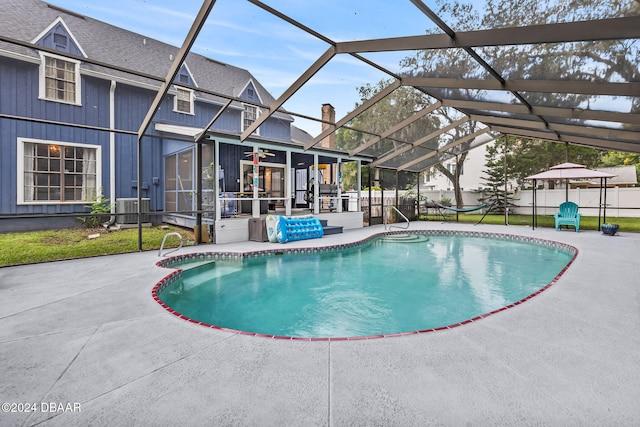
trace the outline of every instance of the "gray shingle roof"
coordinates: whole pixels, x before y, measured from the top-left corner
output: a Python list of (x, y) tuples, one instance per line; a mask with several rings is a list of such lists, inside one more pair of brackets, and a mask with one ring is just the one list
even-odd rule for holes
[(635, 166), (617, 166), (615, 167), (595, 168), (595, 170), (608, 173), (615, 175), (614, 177), (609, 179), (608, 182), (611, 185), (628, 185), (635, 186), (638, 182), (637, 177), (636, 170)]
[[(154, 76), (163, 80), (178, 52), (179, 48), (109, 24), (62, 9), (39, 0), (3, 0), (2, 9), (0, 16), (0, 34), (6, 37), (28, 42), (32, 41), (60, 16), (88, 57), (93, 60)], [(274, 101), (273, 96), (246, 70), (189, 52), (186, 63), (199, 87), (206, 90), (234, 97), (252, 79), (263, 102), (268, 105)], [(92, 64), (83, 63), (82, 68), (88, 70), (99, 71), (115, 77), (125, 78), (141, 83), (154, 83), (153, 80)], [(36, 50), (9, 43), (0, 42), (0, 49), (38, 58)], [(209, 94), (197, 93), (199, 97), (224, 103), (224, 99)], [(278, 114), (280, 118), (292, 119), (290, 115)]]
[(301, 129), (294, 126), (292, 126), (291, 129), (291, 138), (292, 142), (300, 144), (304, 144), (309, 142), (313, 140), (313, 136), (312, 136), (307, 132), (306, 131)]

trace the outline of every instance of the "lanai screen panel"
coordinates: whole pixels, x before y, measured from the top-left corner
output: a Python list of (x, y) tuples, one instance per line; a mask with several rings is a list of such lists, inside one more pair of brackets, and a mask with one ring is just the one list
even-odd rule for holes
[(375, 144), (361, 152), (360, 154), (371, 157), (376, 158), (384, 155), (389, 153), (398, 148), (408, 145), (409, 143), (405, 141), (402, 141), (389, 138), (384, 138)]
[[(439, 31), (434, 23), (421, 14), (411, 2), (406, 0), (390, 2), (384, 1), (352, 1), (336, 0), (308, 1), (302, 2), (287, 0), (266, 0), (261, 2), (336, 42), (394, 37), (410, 36), (430, 30)], [(326, 19), (327, 11), (331, 11), (332, 23)], [(384, 11), (393, 8), (395, 14), (388, 14)]]
[(480, 64), (464, 49), (451, 47), (446, 49), (432, 49), (417, 51), (418, 55), (404, 65), (403, 75), (415, 77), (457, 78), (480, 79), (486, 79), (491, 78), (490, 73)]
[(391, 151), (381, 154), (372, 164), (376, 166), (388, 168), (402, 168), (407, 170), (416, 171), (420, 170), (414, 168), (414, 159), (421, 159), (433, 156), (439, 153), (446, 153), (455, 154), (466, 150), (471, 141), (464, 138), (475, 130), (477, 124), (455, 110), (445, 109), (440, 113), (440, 124), (439, 128), (403, 146), (397, 146)]
[(484, 19), (470, 21), (470, 26), (466, 28), (457, 28), (458, 32), (470, 29), (489, 29), (555, 23), (564, 23), (611, 18), (617, 18), (640, 14), (640, 6), (634, 1), (615, 1), (589, 0), (577, 2), (569, 2), (560, 0), (532, 1), (517, 2), (521, 7), (514, 7), (514, 2), (506, 1), (486, 0), (477, 5), (476, 9)]
[(640, 132), (640, 124), (634, 123), (624, 123), (609, 121), (587, 119), (585, 120), (574, 118), (568, 118), (548, 116), (544, 116), (546, 120), (550, 123), (564, 125), (569, 125), (583, 127), (595, 127), (604, 130), (608, 129), (613, 130), (623, 130), (631, 132)]
[[(620, 94), (609, 94), (610, 87), (592, 91), (590, 83), (623, 83), (637, 80), (637, 71), (630, 71), (630, 77), (625, 79), (622, 72), (597, 64), (607, 64), (607, 57), (597, 58), (582, 54), (602, 51), (606, 53), (626, 47), (623, 57), (630, 63), (637, 58), (636, 39), (610, 40), (595, 30), (597, 41), (562, 42), (561, 37), (576, 37), (565, 27), (549, 25), (557, 23), (562, 25), (592, 20), (595, 29), (608, 25), (607, 35), (617, 23), (600, 19), (638, 15), (640, 7), (635, 3), (599, 1), (576, 3), (527, 1), (518, 3), (488, 0), (484, 5), (475, 4), (469, 16), (454, 8), (452, 4), (440, 3), (441, 8), (434, 13), (424, 1), (414, 0), (394, 3), (393, 7), (407, 7), (406, 19), (401, 22), (386, 20), (380, 25), (381, 13), (376, 3), (364, 12), (359, 4), (323, 3), (322, 8), (336, 7), (336, 19), (343, 23), (344, 34), (331, 34), (328, 24), (304, 13), (288, 2), (275, 0), (267, 3), (292, 19), (302, 22), (332, 40), (337, 42), (362, 41), (363, 51), (350, 54), (393, 78), (398, 68), (392, 61), (403, 55), (399, 75), (402, 80), (413, 80), (412, 84), (447, 107), (452, 107), (469, 116), (470, 122), (482, 122), (497, 132), (591, 145), (596, 140), (605, 146), (616, 139), (632, 147), (636, 138), (632, 135), (640, 121), (634, 114), (635, 93), (623, 100)], [(350, 141), (349, 151), (378, 157), (374, 163), (383, 167), (391, 167), (410, 156), (420, 160), (420, 149), (437, 149), (437, 143), (409, 141), (410, 128), (389, 132), (391, 124), (356, 119), (347, 124), (363, 134), (359, 141)], [(377, 51), (376, 39), (387, 39), (381, 44), (394, 45), (390, 37), (414, 36), (420, 34), (451, 37), (451, 44), (419, 52), (408, 50), (394, 49), (390, 52)], [(457, 37), (467, 31), (505, 29), (531, 25), (514, 39), (497, 37), (488, 33), (481, 34), (475, 47), (470, 33)], [(607, 106), (602, 96), (614, 96), (615, 105)], [(625, 117), (605, 114), (620, 110), (630, 115)], [(581, 36), (586, 40), (591, 37), (583, 24)], [(417, 31), (411, 27), (416, 21), (424, 25)], [(385, 151), (390, 143), (397, 155)], [(557, 38), (559, 42), (549, 43), (538, 41)], [(464, 38), (467, 47), (455, 47)], [(589, 141), (579, 139), (593, 132)], [(617, 105), (626, 102), (630, 107), (626, 109)], [(468, 149), (468, 143), (456, 149)], [(378, 137), (375, 142), (368, 144), (372, 137)], [(438, 117), (436, 112), (428, 117)]]
[[(483, 145), (499, 136), (499, 134), (488, 132), (486, 134), (473, 138), (458, 149), (451, 149), (447, 150), (445, 145), (444, 150), (429, 154), (428, 156), (418, 157), (407, 163), (400, 166), (400, 170), (408, 170), (421, 171), (451, 158), (464, 152)], [(452, 144), (456, 144), (456, 139), (450, 143)]]
[(437, 82), (443, 84), (448, 84), (449, 87), (420, 86), (420, 88), (428, 92), (438, 99), (447, 100), (466, 101), (485, 102), (489, 102), (507, 104), (517, 104), (521, 103), (517, 99), (511, 92), (504, 90), (481, 89), (465, 88), (460, 86), (456, 87), (456, 84), (462, 84), (462, 81), (452, 81), (444, 80)]
[[(393, 169), (397, 169), (402, 165), (416, 158), (425, 156), (432, 153), (437, 152), (436, 150), (429, 148), (425, 146), (415, 146), (384, 162), (378, 165), (380, 167)], [(406, 169), (412, 171), (420, 171), (412, 167)]]
[[(284, 109), (320, 117), (320, 104), (332, 102), (346, 91), (351, 92), (353, 102), (337, 108), (336, 122), (347, 115), (357, 103), (366, 102), (356, 90), (363, 85), (376, 85), (381, 79), (419, 81), (415, 85), (429, 100), (467, 115), (471, 123), (482, 122), (494, 131), (600, 147), (640, 151), (637, 133), (640, 126), (639, 32), (633, 33), (634, 26), (627, 24), (616, 38), (616, 22), (601, 19), (640, 17), (640, 2), (599, 0), (576, 2), (552, 1), (508, 1), (488, 0), (469, 9), (456, 9), (454, 3), (440, 2), (436, 6), (430, 2), (415, 0), (380, 2), (329, 0), (321, 2), (296, 2), (277, 0), (243, 2), (219, 0), (204, 24), (194, 46), (205, 46), (212, 52), (228, 51), (249, 53), (253, 46), (240, 44), (230, 30), (249, 27), (267, 40), (267, 51), (250, 54), (263, 56), (263, 65), (269, 78), (256, 78), (277, 98), (290, 91), (292, 96), (281, 103)], [(444, 128), (457, 119), (445, 120), (438, 110), (400, 129), (393, 128), (410, 116), (400, 105), (390, 105), (386, 119), (372, 121), (357, 117), (345, 123), (363, 135), (337, 148), (345, 152), (374, 156), (384, 168), (406, 165), (409, 157), (418, 159), (447, 145), (447, 134), (454, 138), (465, 134), (462, 127), (452, 129), (430, 141), (420, 141), (433, 127)], [(426, 34), (446, 40), (436, 48), (420, 51), (401, 48), (382, 51), (376, 39), (409, 38)], [(336, 44), (362, 40), (374, 48), (364, 51), (332, 55), (312, 76), (308, 69)], [(562, 37), (574, 37), (561, 24), (586, 22), (593, 27), (596, 41), (562, 41)], [(166, 45), (163, 56), (141, 71), (162, 78), (176, 52), (174, 47)], [(196, 91), (197, 96), (217, 102), (226, 101), (227, 88), (216, 87), (213, 75), (211, 82), (204, 82), (210, 91)], [(297, 42), (303, 39), (313, 39), (306, 62), (293, 64), (288, 61), (302, 50)], [(490, 32), (530, 25), (514, 39), (497, 37)], [(275, 114), (274, 99), (262, 99), (262, 115)], [(357, 71), (338, 73), (339, 64), (347, 62)], [(285, 32), (291, 43), (282, 43), (270, 35)], [(245, 55), (237, 55), (233, 64), (252, 70), (242, 62)], [(381, 99), (370, 110), (381, 110), (389, 99)], [(313, 113), (299, 110), (304, 103), (315, 105)], [(82, 68), (99, 70), (104, 67), (88, 62)], [(559, 39), (551, 43), (541, 42), (548, 34)], [(158, 85), (158, 79), (136, 76), (140, 79)], [(233, 86), (231, 96), (239, 96), (240, 84)], [(147, 42), (142, 40), (130, 49), (143, 49)], [(379, 141), (363, 148), (370, 139), (377, 136)], [(430, 162), (429, 158), (414, 163), (411, 167)], [(467, 150), (471, 144), (457, 146), (455, 150)], [(196, 67), (195, 59), (186, 58), (188, 65)], [(331, 23), (326, 18), (326, 10), (331, 11)], [(326, 89), (319, 93), (312, 90), (321, 86)], [(388, 145), (399, 154), (392, 157)], [(402, 13), (384, 13), (391, 8)], [(301, 77), (304, 81), (298, 88), (295, 84)], [(119, 46), (127, 43), (109, 40)], [(474, 30), (480, 30), (476, 41)]]

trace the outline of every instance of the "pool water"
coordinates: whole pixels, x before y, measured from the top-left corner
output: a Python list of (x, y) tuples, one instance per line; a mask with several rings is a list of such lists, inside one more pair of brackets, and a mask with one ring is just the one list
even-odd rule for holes
[(332, 251), (300, 254), (288, 253), (277, 255), (218, 260), (185, 266), (181, 276), (159, 294), (159, 299), (172, 309), (193, 320), (230, 329), (277, 336), (326, 338), (385, 335), (439, 328), (473, 319), (524, 299), (548, 285), (572, 260), (575, 254), (562, 248), (503, 239), (450, 235), (417, 235), (409, 239), (380, 237), (358, 247)]

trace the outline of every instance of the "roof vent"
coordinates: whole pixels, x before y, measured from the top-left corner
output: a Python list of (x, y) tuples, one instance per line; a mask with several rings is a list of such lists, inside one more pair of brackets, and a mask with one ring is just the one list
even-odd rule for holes
[(68, 41), (67, 37), (63, 34), (53, 33), (54, 43), (62, 49), (66, 49)]

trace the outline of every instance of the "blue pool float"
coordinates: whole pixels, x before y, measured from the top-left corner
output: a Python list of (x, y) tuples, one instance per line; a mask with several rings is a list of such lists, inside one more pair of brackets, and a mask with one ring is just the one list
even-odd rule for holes
[(277, 233), (276, 231), (277, 240), (281, 243), (286, 243), (290, 241), (303, 240), (323, 237), (324, 233), (322, 226), (319, 220), (311, 215), (306, 215), (304, 216), (281, 216), (277, 221)]

